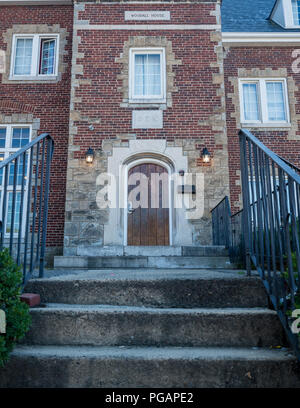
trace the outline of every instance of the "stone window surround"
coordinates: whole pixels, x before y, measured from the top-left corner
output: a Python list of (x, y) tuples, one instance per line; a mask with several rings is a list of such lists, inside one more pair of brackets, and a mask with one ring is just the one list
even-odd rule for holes
[[(66, 29), (62, 28), (57, 24), (51, 26), (44, 24), (23, 24), (19, 25), (14, 25), (3, 33), (4, 44), (6, 43), (6, 48), (5, 71), (2, 75), (2, 84), (16, 84), (33, 83), (38, 84), (48, 82), (53, 83), (60, 82), (62, 75), (65, 71), (67, 64), (63, 62), (63, 56), (67, 54), (65, 47), (67, 43), (67, 39), (68, 33)], [(57, 75), (50, 78), (48, 77), (43, 79), (39, 77), (33, 79), (32, 77), (24, 79), (10, 79), (11, 65), (13, 46), (13, 37), (19, 34), (28, 34), (32, 35), (36, 34), (47, 35), (59, 35), (58, 54), (58, 62)]]
[(38, 131), (40, 128), (40, 119), (36, 118), (34, 118), (33, 114), (14, 113), (10, 115), (5, 115), (0, 113), (0, 126), (3, 125), (31, 125), (31, 140), (35, 139), (37, 136)]
[[(275, 70), (268, 68), (263, 70), (255, 68), (248, 70), (244, 68), (238, 68), (238, 76), (227, 78), (233, 87), (233, 93), (228, 93), (228, 98), (230, 98), (235, 109), (233, 113), (231, 113), (231, 118), (236, 119), (236, 127), (239, 128), (243, 127), (250, 130), (275, 131), (283, 131), (287, 132), (287, 140), (300, 140), (300, 135), (297, 135), (298, 129), (298, 123), (300, 120), (300, 114), (296, 114), (296, 109), (297, 101), (295, 92), (299, 91), (294, 79), (292, 76), (288, 76), (286, 67)], [(285, 78), (287, 83), (288, 104), (290, 116), (290, 123), (281, 125), (277, 124), (245, 124), (241, 123), (240, 101), (239, 88), (239, 79), (249, 79), (251, 78), (272, 78), (276, 79), (281, 78)]]
[[(182, 61), (175, 58), (175, 55), (172, 50), (172, 45), (171, 41), (168, 41), (166, 37), (160, 36), (130, 36), (128, 40), (124, 43), (123, 52), (119, 57), (115, 59), (116, 63), (122, 64), (121, 74), (118, 75), (118, 79), (123, 81), (122, 87), (118, 88), (118, 91), (122, 93), (123, 97), (122, 103), (120, 105), (121, 107), (130, 108), (149, 108), (147, 107), (153, 108), (166, 109), (172, 106), (172, 92), (178, 92), (178, 88), (174, 86), (174, 78), (173, 65), (181, 65)], [(166, 101), (162, 103), (157, 102), (155, 103), (131, 103), (129, 97), (129, 71), (130, 49), (133, 48), (165, 48), (166, 78)]]

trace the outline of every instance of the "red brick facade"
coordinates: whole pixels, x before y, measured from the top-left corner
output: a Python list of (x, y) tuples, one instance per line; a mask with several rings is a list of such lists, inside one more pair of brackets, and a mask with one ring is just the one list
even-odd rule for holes
[[(208, 243), (210, 211), (229, 191), (233, 210), (238, 210), (240, 201), (238, 128), (240, 127), (238, 94), (234, 83), (243, 72), (249, 72), (254, 69), (262, 74), (267, 68), (280, 73), (280, 77), (287, 78), (292, 127), (278, 130), (271, 128), (254, 128), (250, 130), (256, 135), (271, 149), (292, 162), (299, 165), (300, 133), (298, 129), (300, 92), (296, 86), (299, 82), (300, 75), (292, 72), (292, 47), (223, 47), (221, 42), (219, 1), (198, 0), (193, 2), (167, 3), (117, 3), (75, 2), (74, 6), (0, 6), (0, 50), (8, 51), (10, 33), (19, 25), (29, 25), (34, 32), (36, 25), (57, 26), (67, 34), (60, 59), (61, 73), (57, 81), (41, 83), (4, 80), (0, 73), (0, 115), (30, 114), (36, 120), (40, 121), (38, 133), (49, 132), (55, 141), (55, 151), (52, 166), (51, 189), (49, 210), (48, 247), (62, 247), (64, 235), (73, 240), (73, 247), (83, 243), (86, 232), (102, 228), (107, 221), (107, 214), (95, 213), (95, 199), (91, 190), (89, 195), (81, 189), (80, 182), (94, 184), (99, 171), (106, 171), (107, 161), (112, 152), (103, 150), (104, 142), (111, 141), (113, 146), (126, 146), (130, 139), (141, 140), (165, 140), (168, 146), (183, 147), (183, 156), (187, 156), (188, 170), (195, 173), (202, 172), (206, 175), (204, 222), (200, 225), (193, 224), (193, 244), (203, 243), (198, 235), (205, 235)], [(139, 44), (152, 45), (153, 41), (166, 47), (167, 73), (167, 102), (157, 106), (132, 105), (126, 101), (126, 76), (128, 72), (128, 47)], [(159, 129), (137, 129), (132, 127), (132, 110), (159, 109), (163, 111), (163, 127)], [(164, 21), (127, 21), (124, 17), (126, 11), (169, 11), (172, 19)], [(94, 167), (86, 168), (84, 161), (86, 151), (91, 146), (96, 152), (98, 161)], [(200, 153), (205, 146), (211, 154), (212, 163), (204, 166)], [(97, 235), (88, 244), (94, 244), (104, 240)], [(71, 232), (66, 233), (65, 219), (68, 223), (67, 227)]]
[(34, 119), (40, 119), (40, 127), (37, 133), (49, 132), (55, 141), (55, 151), (52, 165), (51, 182), (51, 189), (49, 211), (48, 246), (61, 247), (63, 242), (65, 199), (69, 121), (70, 92), (71, 76), (72, 33), (73, 17), (73, 6), (8, 6), (1, 6), (0, 11), (0, 50), (7, 50), (8, 45), (4, 40), (4, 34), (15, 25), (23, 25), (27, 24), (34, 25), (45, 24), (50, 26), (58, 25), (67, 32), (67, 40), (62, 61), (65, 65), (65, 69), (60, 80), (54, 83), (20, 83), (2, 83), (0, 73), (0, 114), (11, 116), (15, 114), (32, 114)]
[[(290, 128), (277, 130), (276, 127), (260, 129), (258, 128), (250, 128), (251, 132), (261, 140), (266, 146), (279, 155), (288, 160), (295, 165), (300, 166), (300, 131), (298, 127), (299, 122), (300, 104), (300, 90), (296, 87), (300, 80), (300, 73), (294, 73), (292, 68), (294, 60), (292, 54), (295, 48), (290, 46), (280, 47), (246, 47), (233, 47), (227, 52), (224, 61), (225, 84), (226, 94), (226, 107), (227, 127), (229, 164), (231, 204), (234, 212), (240, 209), (236, 204), (240, 197), (241, 190), (239, 184), (239, 176), (237, 173), (240, 167), (240, 157), (238, 131), (241, 125), (237, 120), (235, 116), (237, 112), (236, 106), (232, 100), (232, 95), (235, 91), (229, 78), (238, 78), (238, 69), (244, 69), (248, 71), (255, 69), (263, 71), (267, 68), (277, 72), (281, 69), (286, 70), (286, 75), (274, 74), (280, 77), (284, 76), (293, 81), (288, 81), (288, 86), (289, 96), (293, 95), (297, 103), (289, 97), (289, 109), (291, 116), (291, 124), (295, 129), (293, 133)], [(255, 72), (252, 76), (256, 77)], [(264, 76), (269, 77), (266, 73)]]
[[(81, 98), (81, 102), (74, 105), (74, 110), (79, 110), (83, 117), (100, 117), (101, 123), (95, 126), (95, 133), (88, 132), (86, 122), (74, 121), (78, 129), (77, 135), (74, 139), (74, 144), (80, 146), (80, 151), (74, 153), (74, 158), (83, 157), (87, 148), (92, 144), (96, 149), (101, 148), (103, 139), (113, 139), (120, 133), (135, 133), (137, 138), (163, 138), (170, 142), (176, 139), (203, 139), (203, 146), (198, 146), (199, 151), (205, 145), (213, 152), (215, 147), (214, 132), (209, 128), (200, 128), (197, 122), (206, 120), (212, 113), (214, 108), (221, 108), (221, 98), (216, 94), (220, 84), (213, 84), (213, 74), (218, 72), (218, 68), (211, 68), (211, 64), (217, 62), (214, 47), (217, 43), (212, 43), (210, 37), (211, 31), (185, 30), (113, 30), (77, 30), (81, 40), (77, 51), (84, 54), (84, 58), (76, 60), (79, 64), (83, 65), (83, 75), (77, 75), (79, 79), (91, 80), (91, 85), (84, 84), (75, 90), (75, 97)], [(122, 64), (116, 61), (123, 52), (124, 45), (130, 37), (164, 37), (172, 43), (172, 49), (176, 59), (181, 61), (180, 65), (173, 67), (175, 86), (178, 90), (172, 93), (172, 107), (164, 110), (164, 129), (131, 129), (131, 119), (132, 107), (120, 107), (123, 97), (121, 90), (122, 82), (118, 77), (122, 70)], [(119, 24), (136, 25), (142, 21), (124, 21), (124, 11), (163, 10), (170, 10), (172, 14), (172, 21), (163, 22), (163, 25), (176, 24), (216, 24), (216, 18), (209, 14), (214, 10), (215, 4), (204, 4), (196, 6), (192, 4), (163, 6), (154, 4), (148, 5), (105, 5), (87, 4), (84, 12), (79, 12), (79, 19), (88, 20), (90, 24)], [(156, 25), (162, 22), (150, 22)]]

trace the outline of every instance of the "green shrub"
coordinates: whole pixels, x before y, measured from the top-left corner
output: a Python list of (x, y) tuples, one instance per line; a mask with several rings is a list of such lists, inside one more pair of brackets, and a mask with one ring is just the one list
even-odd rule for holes
[(10, 256), (8, 250), (4, 249), (3, 251), (0, 251), (0, 307), (6, 314), (6, 334), (0, 334), (0, 368), (8, 361), (9, 355), (18, 341), (22, 339), (30, 327), (31, 319), (28, 305), (20, 300), (22, 279), (22, 273), (20, 268), (16, 264)]

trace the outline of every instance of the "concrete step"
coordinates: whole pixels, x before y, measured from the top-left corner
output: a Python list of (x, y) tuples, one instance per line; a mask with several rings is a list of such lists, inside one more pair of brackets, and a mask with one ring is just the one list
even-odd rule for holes
[[(228, 250), (223, 246), (113, 246), (83, 245), (76, 247), (76, 255), (81, 256), (161, 256), (203, 256), (210, 257), (221, 256), (225, 257), (228, 256)], [(64, 255), (70, 255), (69, 253)]]
[(184, 268), (209, 269), (232, 269), (233, 267), (230, 262), (228, 257), (220, 256), (216, 257), (208, 256), (56, 256), (54, 259), (54, 268), (85, 268), (89, 269), (110, 268)]
[(63, 270), (47, 271), (44, 279), (31, 279), (25, 288), (27, 292), (40, 293), (42, 302), (51, 303), (82, 304), (98, 304), (140, 306), (168, 308), (178, 307), (189, 308), (200, 307), (211, 308), (234, 307), (267, 307), (267, 297), (261, 280), (257, 277), (246, 277), (244, 271), (224, 271), (202, 270), (147, 269), (139, 270), (110, 269), (105, 270), (85, 271), (75, 271), (67, 272)]
[(193, 347), (208, 346), (249, 347), (254, 346), (265, 347), (285, 344), (285, 336), (276, 312), (263, 308), (243, 309), (232, 308), (228, 309), (164, 309), (139, 307), (95, 305), (91, 306), (56, 304), (49, 304), (42, 308), (31, 309), (32, 321), (32, 326), (25, 339), (26, 344), (53, 345), (84, 345), (107, 346), (178, 346)]
[(134, 388), (138, 387), (161, 388), (201, 388), (205, 387), (222, 388), (300, 388), (300, 381), (295, 358), (289, 351), (280, 350), (237, 348), (159, 348), (114, 347), (60, 346), (18, 346), (12, 354), (9, 362), (6, 367), (0, 370), (0, 387), (5, 388), (21, 387), (42, 388), (72, 388), (77, 387), (94, 388)]

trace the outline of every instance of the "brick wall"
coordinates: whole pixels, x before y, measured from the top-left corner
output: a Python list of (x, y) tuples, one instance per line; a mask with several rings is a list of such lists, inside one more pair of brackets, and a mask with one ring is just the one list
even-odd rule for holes
[(238, 130), (241, 126), (240, 121), (238, 94), (236, 85), (237, 78), (262, 77), (268, 78), (273, 77), (287, 78), (287, 82), (290, 114), (291, 116), (291, 128), (249, 128), (249, 130), (263, 142), (268, 147), (276, 153), (282, 156), (296, 165), (300, 167), (300, 133), (299, 129), (300, 113), (300, 89), (297, 85), (300, 80), (300, 74), (293, 73), (292, 68), (293, 59), (292, 57), (293, 47), (237, 47), (226, 50), (226, 57), (224, 60), (224, 67), (226, 98), (226, 107), (229, 165), (231, 204), (234, 211), (240, 210), (241, 201), (240, 178), (239, 172), (240, 166), (240, 156), (239, 149)]
[[(172, 30), (168, 31), (106, 30), (82, 30), (78, 29), (77, 34), (81, 39), (78, 48), (81, 58), (77, 58), (77, 63), (83, 66), (83, 73), (76, 76), (78, 80), (87, 80), (75, 90), (75, 98), (79, 98), (80, 102), (74, 104), (74, 111), (80, 111), (81, 116), (99, 118), (101, 123), (95, 125), (95, 133), (89, 133), (85, 121), (74, 121), (74, 125), (78, 127), (78, 132), (73, 143), (80, 146), (80, 151), (74, 153), (74, 158), (82, 157), (92, 142), (95, 148), (100, 148), (103, 139), (114, 139), (118, 133), (135, 133), (137, 138), (165, 138), (170, 141), (179, 138), (203, 138), (203, 143), (213, 150), (214, 146), (214, 133), (211, 128), (200, 129), (198, 124), (199, 120), (206, 120), (213, 111), (213, 107), (221, 107), (221, 99), (217, 92), (219, 85), (213, 82), (213, 75), (219, 72), (218, 67), (212, 68), (211, 64), (217, 60), (214, 47), (217, 43), (212, 43), (209, 31)], [(118, 77), (122, 70), (122, 64), (115, 61), (123, 52), (124, 44), (132, 37), (146, 37), (163, 37), (172, 43), (172, 48), (177, 60), (181, 60), (181, 64), (173, 68), (175, 80), (175, 86), (179, 89), (172, 94), (173, 106), (164, 111), (164, 129), (154, 130), (131, 129), (131, 113), (133, 109), (120, 107), (123, 96), (121, 90), (122, 82)], [(124, 21), (124, 11), (163, 10), (171, 11), (171, 21), (164, 21), (163, 25), (176, 24), (216, 24), (216, 17), (210, 15), (215, 8), (215, 4), (175, 4), (171, 5), (151, 4), (136, 5), (122, 4), (85, 4), (85, 10), (78, 13), (79, 19), (94, 24), (143, 24), (143, 21)], [(162, 22), (151, 21), (151, 24), (161, 24)]]
[(36, 83), (32, 82), (28, 83), (22, 82), (14, 83), (5, 79), (6, 75), (0, 75), (0, 117), (14, 117), (18, 115), (27, 114), (27, 119), (40, 120), (40, 125), (37, 133), (49, 132), (55, 141), (55, 150), (52, 164), (50, 201), (49, 206), (49, 224), (47, 242), (48, 246), (63, 247), (66, 178), (68, 135), (71, 72), (72, 31), (73, 19), (73, 6), (11, 6), (0, 7), (0, 49), (7, 51), (11, 44), (11, 34), (13, 30), (23, 31), (15, 27), (21, 25), (30, 29), (43, 25), (54, 28), (55, 32), (58, 27), (66, 36), (61, 53), (60, 69), (62, 77), (56, 82)]

